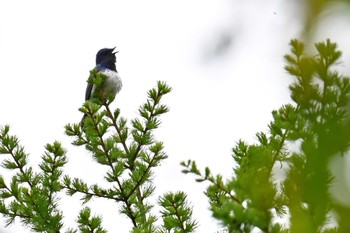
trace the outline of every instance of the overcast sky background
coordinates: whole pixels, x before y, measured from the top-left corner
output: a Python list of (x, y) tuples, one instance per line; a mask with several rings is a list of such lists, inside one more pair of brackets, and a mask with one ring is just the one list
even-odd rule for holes
[[(10, 124), (12, 134), (16, 134), (30, 155), (30, 164), (37, 166), (46, 144), (58, 139), (68, 151), (69, 163), (66, 168), (66, 174), (82, 178), (90, 183), (101, 183), (104, 169), (92, 162), (91, 155), (82, 148), (71, 146), (71, 139), (64, 135), (64, 124), (78, 122), (82, 115), (78, 110), (84, 100), (87, 76), (94, 66), (96, 53), (100, 48), (117, 46), (117, 68), (123, 82), (123, 88), (113, 104), (113, 108), (120, 107), (122, 116), (131, 119), (137, 116), (137, 108), (146, 100), (146, 92), (156, 85), (157, 80), (166, 81), (174, 90), (162, 100), (170, 107), (170, 112), (163, 116), (161, 128), (156, 133), (157, 139), (165, 142), (165, 150), (170, 157), (155, 172), (156, 197), (164, 192), (181, 190), (186, 192), (194, 207), (194, 217), (201, 223), (197, 232), (217, 232), (221, 227), (211, 217), (203, 191), (207, 184), (197, 184), (191, 176), (181, 174), (180, 160), (195, 159), (200, 167), (210, 166), (214, 172), (223, 174), (227, 177), (232, 171), (231, 149), (240, 138), (253, 143), (256, 132), (265, 131), (271, 118), (271, 111), (290, 101), (288, 87), (292, 79), (284, 70), (283, 55), (289, 52), (288, 44), (291, 38), (299, 37), (302, 26), (302, 17), (295, 1), (281, 0), (252, 1), (222, 0), (208, 1), (198, 0), (163, 1), (159, 0), (141, 1), (75, 1), (14, 0), (0, 2), (0, 125)], [(349, 49), (349, 17), (344, 16), (324, 20), (322, 31), (315, 32), (315, 41), (323, 40), (328, 37), (337, 42), (344, 55), (339, 68), (349, 74)], [(90, 205), (94, 212), (103, 216), (103, 224), (111, 232), (129, 232), (131, 224), (127, 218), (118, 216), (118, 204), (94, 199)], [(74, 221), (81, 207), (78, 197), (66, 197), (62, 198), (66, 227), (75, 227)], [(0, 232), (30, 232), (17, 225), (4, 229), (0, 228)]]

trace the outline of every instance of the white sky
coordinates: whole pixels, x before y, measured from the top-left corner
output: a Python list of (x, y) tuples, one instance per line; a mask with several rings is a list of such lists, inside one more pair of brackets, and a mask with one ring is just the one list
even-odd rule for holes
[[(164, 98), (164, 102), (171, 110), (162, 119), (163, 124), (156, 134), (158, 140), (164, 141), (169, 158), (155, 173), (156, 197), (164, 192), (182, 190), (186, 192), (194, 207), (194, 215), (200, 224), (198, 232), (215, 232), (221, 229), (211, 217), (203, 192), (206, 185), (195, 183), (193, 177), (182, 175), (179, 161), (195, 159), (201, 168), (209, 165), (215, 173), (219, 172), (227, 176), (231, 174), (232, 168), (231, 149), (239, 138), (252, 142), (256, 132), (266, 130), (271, 117), (271, 111), (289, 101), (288, 83), (292, 80), (284, 70), (283, 55), (290, 51), (288, 45), (291, 38), (298, 37), (301, 24), (297, 9), (287, 0), (254, 1), (222, 0), (211, 1), (193, 0), (163, 1), (159, 0), (141, 1), (74, 1), (15, 0), (0, 2), (0, 66), (1, 70), (0, 101), (0, 125), (11, 124), (12, 133), (17, 135), (30, 155), (30, 161), (35, 167), (44, 151), (43, 145), (59, 140), (68, 151), (69, 164), (66, 169), (66, 174), (83, 178), (91, 183), (100, 182), (105, 171), (91, 162), (91, 156), (82, 148), (73, 147), (68, 137), (64, 135), (64, 124), (79, 122), (82, 114), (77, 110), (84, 101), (86, 82), (89, 72), (94, 66), (96, 52), (103, 47), (118, 47), (117, 68), (123, 80), (123, 88), (112, 106), (121, 108), (122, 115), (130, 120), (137, 115), (137, 109), (145, 100), (146, 92), (155, 85), (157, 80), (167, 81), (174, 91)], [(118, 206), (109, 202), (93, 200), (93, 212), (103, 215), (105, 227), (112, 232), (128, 232), (130, 225), (126, 217), (117, 217)], [(81, 206), (77, 198), (62, 197), (66, 227), (75, 227), (74, 221)], [(336, 27), (330, 26), (326, 32), (316, 34), (317, 39), (331, 38), (338, 43), (341, 49), (348, 45), (349, 35), (344, 29), (340, 34)], [(222, 36), (232, 36), (232, 46), (222, 52), (220, 56), (214, 53)], [(1, 232), (30, 232), (17, 225), (5, 229)], [(349, 55), (344, 53), (342, 68), (348, 70)], [(339, 26), (345, 19), (334, 21)]]

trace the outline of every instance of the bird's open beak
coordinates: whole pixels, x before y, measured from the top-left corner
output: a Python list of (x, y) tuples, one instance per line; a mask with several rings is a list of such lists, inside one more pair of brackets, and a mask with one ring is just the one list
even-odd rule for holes
[(112, 51), (114, 51), (113, 54), (115, 54), (119, 52), (120, 51), (115, 51), (113, 50), (117, 48), (115, 46)]

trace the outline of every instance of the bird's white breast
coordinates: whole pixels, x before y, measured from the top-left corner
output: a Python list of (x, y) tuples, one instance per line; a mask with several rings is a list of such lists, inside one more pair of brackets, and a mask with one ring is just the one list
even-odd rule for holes
[(104, 91), (107, 93), (115, 95), (120, 92), (120, 91), (122, 87), (122, 81), (118, 73), (112, 70), (106, 69), (100, 72), (104, 73), (103, 74), (107, 76), (108, 77), (104, 80), (103, 87)]

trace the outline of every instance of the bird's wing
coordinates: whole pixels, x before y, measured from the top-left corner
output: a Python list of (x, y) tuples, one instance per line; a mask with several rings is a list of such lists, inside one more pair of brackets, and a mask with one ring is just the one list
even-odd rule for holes
[[(88, 100), (90, 100), (92, 93), (92, 91), (94, 84), (90, 83), (88, 83), (86, 90), (85, 97), (85, 101)], [(101, 71), (102, 67), (102, 66), (98, 64), (98, 65), (94, 68), (98, 70), (98, 72)]]

